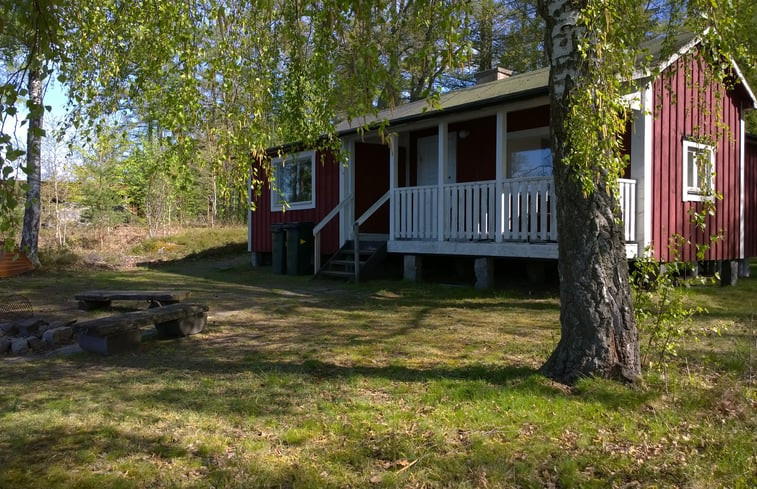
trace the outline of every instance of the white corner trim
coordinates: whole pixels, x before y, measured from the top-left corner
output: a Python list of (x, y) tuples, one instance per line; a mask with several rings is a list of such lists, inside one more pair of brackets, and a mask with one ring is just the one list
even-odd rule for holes
[(739, 259), (745, 259), (745, 221), (744, 217), (745, 207), (745, 137), (746, 133), (745, 128), (744, 109), (743, 104), (740, 108), (740, 149), (739, 147), (740, 158), (739, 163), (740, 183), (739, 187), (740, 191), (739, 204)]
[(253, 220), (252, 203), (253, 196), (252, 187), (252, 171), (251, 171), (247, 181), (248, 199), (248, 208), (247, 212), (248, 218), (248, 236), (247, 251), (251, 253), (253, 249), (253, 225), (252, 218)]
[(643, 169), (644, 173), (643, 206), (643, 240), (642, 242), (644, 249), (652, 244), (652, 220), (653, 178), (653, 131), (654, 115), (652, 83), (650, 81), (643, 90), (642, 95), (644, 118)]

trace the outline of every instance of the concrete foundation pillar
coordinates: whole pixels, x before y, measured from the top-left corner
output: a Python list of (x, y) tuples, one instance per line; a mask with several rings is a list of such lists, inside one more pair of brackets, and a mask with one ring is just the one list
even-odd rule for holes
[(252, 252), (251, 255), (251, 264), (253, 268), (257, 268), (263, 266), (264, 261), (261, 253), (257, 252)]
[(720, 267), (721, 285), (724, 286), (731, 286), (736, 285), (738, 278), (738, 260), (723, 260)]
[(403, 260), (404, 267), (403, 276), (404, 280), (418, 282), (422, 280), (422, 256), (418, 255), (404, 255)]
[(751, 276), (750, 272), (750, 268), (749, 259), (745, 258), (738, 261), (738, 276), (742, 278), (748, 278)]
[(475, 259), (474, 263), (475, 283), (475, 289), (491, 289), (494, 285), (494, 259), (490, 257), (480, 257)]

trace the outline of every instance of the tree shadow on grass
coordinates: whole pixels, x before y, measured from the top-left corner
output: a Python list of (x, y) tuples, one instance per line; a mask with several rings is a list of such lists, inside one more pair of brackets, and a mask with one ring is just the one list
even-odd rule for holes
[(247, 243), (227, 243), (227, 244), (210, 248), (197, 252), (192, 253), (181, 258), (167, 260), (157, 259), (139, 262), (135, 265), (150, 268), (162, 268), (181, 267), (201, 260), (205, 260), (211, 258), (232, 258), (247, 252)]

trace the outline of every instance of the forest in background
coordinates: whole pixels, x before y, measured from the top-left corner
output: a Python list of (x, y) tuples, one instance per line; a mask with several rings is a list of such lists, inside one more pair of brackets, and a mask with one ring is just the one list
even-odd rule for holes
[[(143, 11), (127, 11), (116, 2), (94, 2), (91, 7), (72, 8), (64, 2), (47, 2), (49, 8), (80, 15), (79, 22), (105, 22), (117, 12), (124, 17), (118, 26), (109, 28), (115, 39), (89, 32), (101, 65), (85, 73), (94, 79), (75, 79), (60, 70), (61, 63), (91, 67), (92, 52), (70, 46), (64, 60), (44, 60), (44, 87), (54, 80), (68, 91), (69, 103), (66, 117), (45, 116), (41, 152), (41, 235), (43, 246), (71, 246), (70, 231), (92, 231), (101, 241), (116, 228), (125, 224), (145, 227), (151, 237), (185, 226), (244, 223), (247, 209), (247, 183), (250, 161), (267, 147), (304, 138), (316, 139), (329, 132), (312, 112), (329, 106), (343, 119), (473, 84), (474, 72), (502, 65), (519, 73), (544, 66), (546, 59), (542, 49), (543, 26), (533, 1), (488, 1), (460, 7), (464, 2), (376, 2), (361, 11), (359, 2), (340, 19), (325, 19), (295, 2), (280, 7), (276, 14), (296, 19), (279, 23), (254, 3), (200, 2), (204, 19), (182, 10), (150, 16), (150, 8), (167, 9), (146, 1)], [(8, 21), (0, 37), (6, 80), (9, 84), (25, 73), (30, 47), (21, 23), (10, 14), (22, 15), (25, 11), (2, 2)], [(185, 43), (191, 43), (202, 57), (191, 94), (186, 94), (182, 57), (188, 56)], [(26, 185), (24, 160), (7, 158), (3, 166), (14, 170), (4, 183), (16, 186), (16, 200), (22, 203)], [(182, 21), (193, 25), (185, 39), (170, 43), (177, 53), (169, 56), (156, 44), (177, 33)], [(24, 205), (16, 206), (12, 229), (3, 231), (5, 236), (19, 234)], [(319, 22), (329, 22), (338, 33), (338, 43), (316, 31)], [(310, 80), (286, 79), (292, 68), (305, 64)], [(323, 54), (324, 43), (333, 43), (334, 54), (322, 67), (314, 65)], [(16, 110), (4, 112), (2, 131), (8, 133)], [(261, 104), (260, 87), (277, 94), (268, 105)], [(277, 57), (255, 54), (267, 46), (282, 51)], [(22, 108), (29, 98), (23, 89), (14, 104)], [(376, 47), (369, 54), (361, 51), (369, 36)], [(26, 142), (15, 134), (16, 150), (26, 151)], [(176, 19), (177, 26), (161, 24), (168, 16)], [(326, 82), (338, 97), (323, 93)], [(254, 186), (267, 175), (253, 175)]]

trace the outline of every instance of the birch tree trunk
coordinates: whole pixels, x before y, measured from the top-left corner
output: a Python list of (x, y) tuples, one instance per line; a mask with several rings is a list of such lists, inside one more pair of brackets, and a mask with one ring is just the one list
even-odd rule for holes
[(28, 91), (31, 104), (28, 129), (27, 130), (27, 146), (26, 169), (27, 182), (26, 205), (24, 213), (21, 244), (30, 261), (38, 268), (40, 264), (38, 254), (38, 242), (40, 226), (41, 205), (40, 201), (41, 191), (41, 133), (43, 125), (42, 86), (42, 67), (38, 60), (33, 58), (39, 54), (38, 46), (32, 52), (28, 75)]
[(590, 65), (576, 49), (576, 40), (583, 30), (577, 23), (581, 9), (585, 8), (587, 1), (553, 0), (539, 0), (539, 10), (546, 23), (545, 44), (550, 61), (551, 135), (557, 203), (557, 222), (559, 237), (559, 261), (561, 312), (561, 338), (555, 350), (542, 368), (543, 374), (560, 382), (570, 384), (582, 377), (593, 376), (633, 382), (640, 376), (640, 361), (637, 331), (633, 314), (624, 238), (615, 213), (615, 198), (606, 185), (606, 174), (598, 162), (596, 190), (587, 195), (581, 183), (572, 175), (573, 169), (564, 162), (572, 149), (566, 132), (571, 91), (585, 79)]

